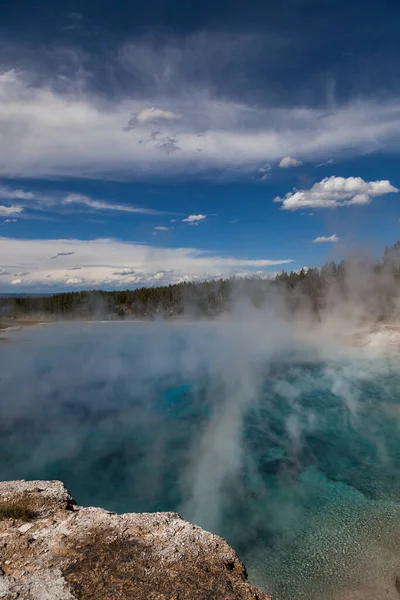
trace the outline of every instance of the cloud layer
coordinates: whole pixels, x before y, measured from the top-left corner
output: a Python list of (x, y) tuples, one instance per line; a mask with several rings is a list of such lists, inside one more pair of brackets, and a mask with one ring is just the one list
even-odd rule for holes
[(32, 285), (40, 287), (49, 286), (55, 289), (59, 287), (124, 286), (163, 284), (233, 275), (250, 276), (254, 274), (268, 276), (268, 267), (292, 263), (291, 259), (267, 260), (269, 259), (253, 260), (214, 256), (209, 252), (191, 248), (159, 248), (151, 246), (124, 242), (112, 239), (80, 240), (75, 239), (35, 240), (28, 240), (0, 237), (0, 289), (11, 285), (28, 287)]
[(288, 192), (284, 198), (276, 197), (274, 201), (282, 204), (282, 209), (294, 211), (299, 209), (310, 208), (336, 208), (342, 206), (370, 204), (372, 198), (400, 191), (387, 180), (368, 182), (364, 181), (361, 177), (351, 177), (347, 178), (331, 176), (325, 178), (321, 181), (313, 185), (311, 189), (292, 192)]
[(75, 176), (137, 178), (157, 174), (172, 176), (180, 173), (229, 172), (230, 176), (257, 173), (266, 163), (318, 161), (345, 154), (353, 155), (381, 149), (389, 151), (400, 147), (400, 102), (351, 102), (331, 113), (314, 108), (283, 108), (273, 105), (257, 106), (218, 98), (208, 89), (186, 89), (180, 93), (172, 92), (165, 82), (160, 89), (156, 106), (151, 98), (133, 96), (105, 98), (88, 89), (82, 81), (66, 80), (49, 83), (38, 82), (30, 75), (11, 70), (0, 74), (0, 177), (32, 177)]

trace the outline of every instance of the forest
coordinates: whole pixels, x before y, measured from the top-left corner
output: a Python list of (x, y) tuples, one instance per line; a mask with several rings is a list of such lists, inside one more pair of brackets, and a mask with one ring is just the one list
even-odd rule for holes
[(382, 259), (375, 263), (359, 258), (336, 263), (331, 262), (320, 268), (311, 268), (288, 272), (284, 271), (272, 279), (244, 279), (234, 278), (195, 282), (185, 282), (173, 285), (114, 291), (90, 290), (51, 294), (14, 297), (0, 297), (0, 316), (2, 320), (37, 318), (44, 320), (67, 319), (135, 319), (176, 318), (184, 316), (192, 318), (213, 318), (241, 303), (245, 306), (258, 308), (273, 305), (294, 314), (307, 308), (316, 318), (321, 318), (325, 311), (342, 306), (356, 305), (364, 311), (366, 318), (372, 318), (377, 321), (395, 317), (400, 304), (400, 241), (386, 248)]

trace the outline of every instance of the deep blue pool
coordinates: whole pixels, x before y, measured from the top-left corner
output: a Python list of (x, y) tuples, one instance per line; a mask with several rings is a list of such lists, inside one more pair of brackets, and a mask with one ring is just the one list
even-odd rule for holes
[(399, 359), (363, 349), (338, 349), (321, 340), (313, 343), (296, 340), (286, 326), (228, 323), (178, 324), (114, 323), (62, 324), (26, 329), (10, 334), (10, 342), (0, 344), (0, 478), (63, 479), (81, 505), (100, 505), (117, 512), (172, 510), (227, 539), (245, 561), (252, 581), (275, 595), (276, 600), (315, 600), (359, 598), (357, 589), (391, 585), (387, 598), (395, 598), (394, 576), (400, 573), (400, 374)]

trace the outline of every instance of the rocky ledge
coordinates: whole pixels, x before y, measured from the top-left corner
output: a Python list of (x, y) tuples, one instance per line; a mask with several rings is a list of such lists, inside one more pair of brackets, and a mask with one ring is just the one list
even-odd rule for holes
[(65, 486), (60, 481), (14, 481), (0, 483), (0, 598), (4, 600), (180, 600), (271, 600), (269, 596), (248, 583), (245, 568), (235, 552), (224, 540), (185, 521), (176, 513), (137, 513), (119, 515), (99, 508), (85, 508), (77, 506)]

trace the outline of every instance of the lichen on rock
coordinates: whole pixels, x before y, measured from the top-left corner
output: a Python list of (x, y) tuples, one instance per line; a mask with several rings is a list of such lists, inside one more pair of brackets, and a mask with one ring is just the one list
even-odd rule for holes
[(135, 513), (118, 515), (99, 508), (85, 508), (77, 506), (65, 486), (60, 481), (16, 481), (0, 483), (0, 598), (6, 600), (187, 600), (270, 600), (269, 596), (252, 586), (247, 580), (246, 569), (232, 548), (221, 538), (185, 521), (176, 513)]

